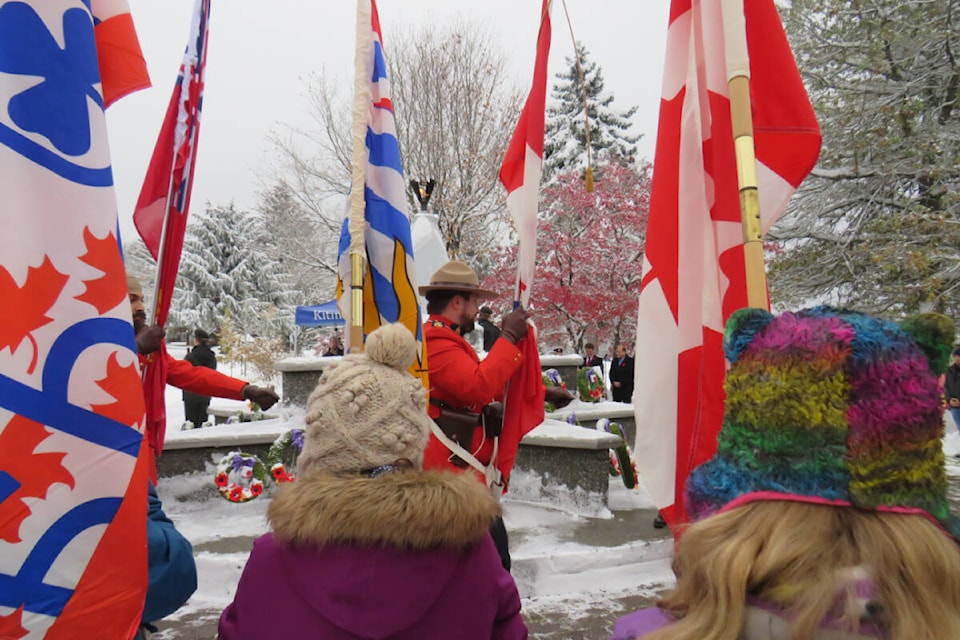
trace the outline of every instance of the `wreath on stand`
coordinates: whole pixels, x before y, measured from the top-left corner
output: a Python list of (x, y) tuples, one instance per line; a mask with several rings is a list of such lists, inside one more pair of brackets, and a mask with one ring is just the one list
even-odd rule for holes
[(271, 477), (275, 483), (280, 484), (295, 481), (295, 462), (303, 447), (304, 439), (303, 430), (294, 428), (279, 436), (272, 445), (268, 453), (267, 462)]
[(259, 405), (255, 402), (248, 400), (247, 403), (248, 410), (237, 410), (235, 414), (230, 416), (226, 420), (225, 424), (236, 424), (248, 422), (259, 421), (264, 419), (264, 415)]
[(604, 400), (605, 391), (602, 377), (597, 372), (593, 367), (580, 368), (577, 372), (577, 380), (580, 401), (595, 403)]
[(619, 436), (623, 440), (623, 444), (610, 450), (610, 476), (620, 476), (626, 489), (635, 489), (638, 485), (637, 480), (638, 472), (620, 423), (612, 422), (607, 418), (600, 418), (596, 425), (596, 429)]
[(267, 475), (265, 467), (257, 456), (237, 451), (231, 451), (218, 462), (215, 483), (221, 496), (228, 501), (236, 503), (242, 503), (250, 501), (258, 497), (263, 493), (265, 480)]
[[(550, 368), (542, 372), (542, 381), (545, 387), (558, 387), (566, 389), (566, 385), (557, 369)], [(545, 401), (545, 413), (552, 413), (558, 410), (554, 404)]]

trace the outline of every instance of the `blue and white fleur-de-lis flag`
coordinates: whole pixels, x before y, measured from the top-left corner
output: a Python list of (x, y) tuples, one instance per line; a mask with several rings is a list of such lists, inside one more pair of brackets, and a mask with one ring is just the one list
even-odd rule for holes
[(106, 130), (93, 12), (100, 6), (116, 9), (117, 0), (112, 0), (65, 0), (0, 0), (0, 299), (4, 305), (0, 318), (0, 639), (132, 638), (139, 624), (147, 586), (146, 527), (147, 476), (142, 433), (144, 409), (123, 263), (118, 245), (116, 204)]
[[(409, 370), (429, 390), (427, 356), (423, 341), (419, 299), (416, 292), (416, 274), (409, 214), (402, 164), (378, 13), (375, 0), (358, 0), (358, 24), (370, 24), (370, 29), (358, 30), (357, 45), (358, 72), (370, 88), (357, 98), (362, 105), (354, 105), (365, 114), (363, 204), (363, 242), (368, 266), (363, 281), (363, 339), (381, 325), (400, 322), (417, 338), (417, 355)], [(352, 279), (350, 210), (342, 225), (338, 254), (338, 274), (337, 297), (341, 315), (350, 327), (350, 290)]]

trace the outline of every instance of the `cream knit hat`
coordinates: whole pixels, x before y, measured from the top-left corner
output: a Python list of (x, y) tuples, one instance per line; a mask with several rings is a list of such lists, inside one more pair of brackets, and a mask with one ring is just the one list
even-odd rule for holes
[(298, 473), (304, 475), (315, 472), (341, 473), (369, 470), (406, 457), (419, 469), (430, 428), (426, 405), (426, 392), (420, 382), (406, 371), (416, 356), (416, 344), (408, 329), (400, 323), (379, 327), (366, 338), (365, 353), (347, 355), (341, 362), (329, 364), (308, 400), (304, 446), (297, 463)]

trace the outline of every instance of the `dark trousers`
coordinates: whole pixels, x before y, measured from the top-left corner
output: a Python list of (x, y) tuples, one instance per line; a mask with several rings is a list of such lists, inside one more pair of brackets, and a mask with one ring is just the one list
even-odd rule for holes
[(185, 416), (186, 420), (193, 423), (195, 428), (200, 428), (208, 417), (208, 409), (211, 399), (205, 396), (197, 396), (183, 399), (185, 411)]
[(498, 552), (500, 556), (503, 568), (509, 572), (511, 568), (511, 561), (508, 543), (508, 537), (502, 517), (498, 516), (492, 524), (490, 528), (490, 534), (493, 539)]

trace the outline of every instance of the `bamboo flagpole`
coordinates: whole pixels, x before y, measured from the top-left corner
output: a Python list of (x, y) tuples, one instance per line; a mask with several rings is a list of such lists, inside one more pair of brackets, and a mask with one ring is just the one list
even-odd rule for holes
[(750, 307), (768, 309), (767, 283), (762, 243), (763, 235), (760, 216), (760, 206), (750, 90), (750, 70), (743, 0), (720, 0), (724, 27), (724, 38), (732, 127), (736, 156), (742, 222), (748, 303)]
[(363, 285), (365, 269), (365, 173), (368, 151), (366, 144), (367, 127), (372, 96), (370, 84), (372, 73), (371, 64), (374, 46), (371, 28), (372, 10), (370, 0), (358, 0), (357, 5), (354, 99), (352, 114), (353, 122), (352, 132), (353, 146), (350, 204), (348, 218), (350, 237), (349, 256), (351, 268), (350, 295), (350, 315), (349, 338), (350, 352), (362, 353), (364, 344)]

